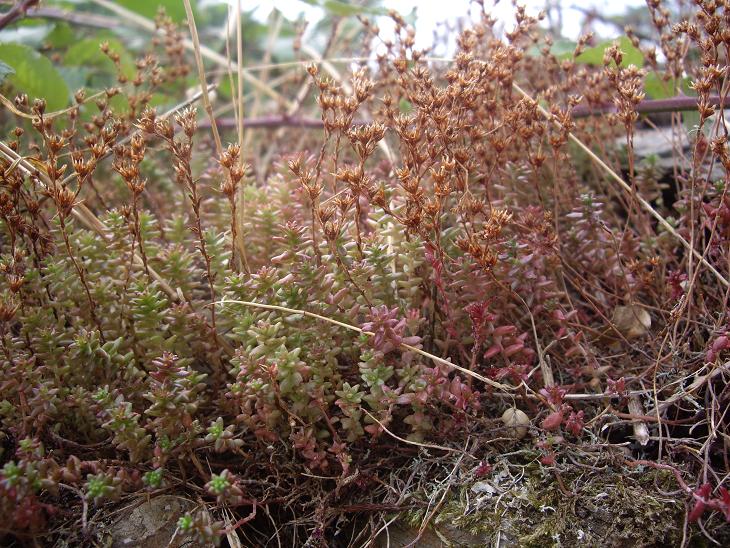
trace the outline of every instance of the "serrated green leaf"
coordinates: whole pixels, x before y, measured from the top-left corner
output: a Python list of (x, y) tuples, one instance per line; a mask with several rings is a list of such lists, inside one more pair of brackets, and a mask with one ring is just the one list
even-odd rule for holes
[(18, 92), (26, 93), (31, 100), (38, 98), (44, 98), (47, 103), (47, 110), (52, 111), (63, 109), (68, 103), (69, 95), (68, 88), (64, 80), (48, 58), (28, 47), (20, 44), (0, 44), (0, 60), (13, 69), (16, 73), (7, 77), (6, 82), (10, 83)]
[(116, 69), (115, 65), (100, 49), (100, 44), (104, 42), (108, 43), (110, 50), (119, 54), (122, 71), (124, 75), (131, 78), (135, 73), (135, 65), (132, 57), (122, 44), (118, 39), (104, 36), (93, 38), (89, 38), (76, 43), (68, 49), (64, 57), (64, 64), (68, 66), (73, 66), (94, 67), (99, 68), (111, 74), (116, 74)]
[[(180, 22), (186, 19), (186, 14), (184, 4), (181, 0), (117, 0), (117, 3), (126, 8), (150, 19), (155, 19), (160, 7), (164, 8), (167, 15), (172, 18), (174, 22)], [(191, 5), (193, 9), (193, 14), (197, 17), (196, 2), (191, 0)]]
[(172, 107), (175, 103), (174, 99), (167, 95), (162, 93), (153, 93), (147, 106), (154, 107), (158, 107), (167, 106)]
[(610, 43), (606, 42), (592, 48), (587, 49), (580, 55), (576, 59), (577, 62), (596, 66), (601, 66), (603, 63), (603, 55), (606, 49), (609, 47)]
[[(118, 115), (125, 115), (130, 112), (130, 108), (127, 96), (123, 94), (118, 94), (109, 99), (109, 106), (114, 113)], [(151, 107), (159, 107), (163, 105), (169, 106), (173, 106), (174, 102), (169, 96), (159, 93), (153, 93), (148, 104)]]
[[(559, 60), (571, 59), (577, 45), (577, 43), (566, 39), (558, 39), (553, 42), (549, 52)], [(531, 57), (538, 57), (542, 55), (542, 48), (538, 45), (532, 45), (527, 50), (527, 55)]]
[(576, 62), (597, 66), (602, 66), (604, 53), (614, 42), (618, 43), (619, 47), (623, 54), (621, 66), (625, 68), (632, 64), (638, 67), (643, 66), (644, 59), (643, 55), (639, 49), (633, 46), (628, 37), (622, 36), (618, 40), (605, 42), (586, 50), (576, 58)]
[(673, 95), (670, 82), (665, 81), (654, 72), (650, 72), (646, 77), (644, 83), (644, 90), (650, 99), (660, 99), (670, 97)]
[[(217, 93), (224, 99), (229, 99), (233, 96), (231, 84), (231, 80), (227, 75), (221, 79), (220, 83), (217, 89)], [(238, 80), (236, 74), (234, 72), (233, 76), (233, 80), (234, 90)]]
[[(650, 99), (660, 99), (677, 96), (675, 90), (677, 86), (675, 79), (665, 81), (661, 76), (654, 72), (650, 72), (646, 77), (644, 83), (644, 90)], [(686, 77), (681, 80), (681, 90), (683, 94), (692, 96), (696, 95), (689, 86), (691, 79)]]
[(58, 70), (68, 87), (73, 93), (81, 88), (87, 87), (86, 86), (91, 70), (85, 67), (59, 67)]
[(77, 39), (76, 35), (69, 24), (65, 22), (61, 22), (56, 24), (53, 30), (48, 35), (45, 41), (54, 48), (65, 47), (73, 43)]
[(109, 99), (109, 105), (113, 112), (118, 115), (127, 114), (130, 110), (129, 103), (126, 96), (121, 94), (117, 94)]

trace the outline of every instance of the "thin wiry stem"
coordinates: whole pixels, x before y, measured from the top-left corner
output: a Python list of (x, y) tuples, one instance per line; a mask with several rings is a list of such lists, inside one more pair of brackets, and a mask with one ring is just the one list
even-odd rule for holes
[[(244, 127), (243, 123), (244, 117), (243, 82), (243, 41), (242, 34), (243, 30), (241, 16), (242, 6), (240, 0), (238, 0), (236, 13), (237, 63), (237, 89), (238, 123), (239, 163), (240, 167), (244, 167)], [(239, 183), (237, 195), (240, 203), (240, 210), (238, 213), (240, 220), (236, 218), (236, 212), (234, 212), (232, 222), (237, 225), (236, 236), (239, 242), (234, 242), (240, 249), (241, 258), (245, 272), (250, 273), (250, 268), (248, 263), (243, 235), (244, 231), (243, 221), (245, 218), (246, 209), (245, 196), (245, 185), (242, 179)]]
[[(420, 447), (434, 449), (448, 452), (452, 452), (462, 454), (467, 454), (462, 451), (457, 449), (426, 443), (419, 442), (403, 438), (390, 431), (385, 425), (369, 412), (363, 408), (364, 413), (374, 421), (388, 434), (395, 439), (403, 443)], [(475, 459), (472, 455), (468, 455), (470, 458)]]
[[(83, 99), (78, 103), (70, 107), (56, 111), (44, 113), (44, 119), (50, 119), (55, 118), (67, 114), (77, 108), (79, 105), (87, 103), (106, 94), (106, 91), (100, 91)], [(13, 102), (0, 93), (0, 103), (17, 117), (24, 118), (28, 120), (33, 120), (36, 115), (24, 112), (18, 109)]]
[(65, 215), (59, 212), (59, 221), (61, 232), (66, 250), (73, 265), (76, 271), (88, 301), (89, 305), (89, 313), (98, 331), (101, 342), (106, 343), (102, 325), (96, 313), (96, 303), (92, 297), (90, 288), (86, 277), (85, 270), (75, 256), (74, 251), (68, 236), (68, 231), (65, 220)]
[(203, 90), (202, 100), (204, 108), (209, 118), (216, 148), (217, 156), (220, 157), (222, 153), (222, 145), (220, 135), (217, 128), (208, 90), (208, 86), (202, 57), (198, 33), (191, 5), (189, 0), (184, 0), (184, 4), (188, 20), (189, 29), (192, 37), (193, 48), (200, 85)]
[[(115, 13), (124, 19), (150, 32), (154, 33), (158, 32), (154, 22), (147, 18), (133, 12), (109, 0), (91, 0), (96, 4), (105, 8)], [(291, 103), (283, 97), (268, 85), (252, 75), (245, 69), (242, 76), (252, 85), (273, 99), (288, 106)], [(204, 57), (225, 68), (227, 65), (227, 59), (207, 46), (198, 45), (198, 53)], [(195, 51), (195, 47), (192, 41), (187, 39), (183, 41), (183, 46), (190, 51)]]
[[(356, 326), (349, 324), (321, 315), (304, 310), (291, 308), (275, 305), (238, 300), (225, 299), (212, 303), (213, 305), (234, 304), (238, 304), (249, 307), (290, 313), (299, 314), (327, 322), (332, 324), (370, 337), (376, 334), (362, 329)], [(516, 390), (516, 388), (511, 386), (505, 385), (483, 376), (437, 356), (410, 345), (403, 343), (399, 343), (402, 347), (429, 359), (441, 365), (445, 365), (461, 372), (483, 382), (488, 385), (499, 390), (509, 392)]]
[[(203, 90), (202, 101), (210, 123), (216, 149), (216, 156), (220, 159), (223, 153), (222, 141), (216, 124), (212, 106), (208, 92), (208, 86), (206, 78), (204, 64), (202, 59), (201, 48), (199, 38), (192, 8), (189, 0), (184, 0), (188, 23), (191, 35), (200, 85)], [(243, 251), (242, 258), (245, 270), (248, 274), (250, 271), (246, 260), (245, 251)], [(224, 172), (229, 184), (231, 181), (231, 176), (230, 169), (224, 166)], [(239, 118), (242, 114), (239, 109)], [(242, 245), (241, 250), (245, 249)]]
[(244, 151), (243, 146), (244, 128), (243, 124), (244, 114), (243, 91), (243, 51), (242, 28), (241, 14), (242, 6), (241, 0), (238, 0), (236, 14), (236, 32), (237, 54), (237, 90), (238, 122), (238, 140), (240, 151), (239, 162), (243, 165), (243, 155)]
[[(11, 162), (14, 167), (20, 169), (25, 175), (37, 179), (46, 190), (52, 187), (52, 182), (46, 173), (30, 163), (0, 140), (0, 153)], [(105, 239), (109, 238), (108, 229), (84, 203), (76, 203), (70, 212), (80, 223)], [(155, 269), (150, 266), (149, 271), (153, 279), (159, 283), (163, 291), (175, 302), (182, 300), (182, 293), (172, 288)], [(191, 105), (201, 98), (202, 91), (196, 93), (188, 99), (175, 106), (163, 114), (159, 118), (166, 119), (187, 106)], [(143, 260), (139, 254), (135, 252), (134, 261), (138, 268), (144, 268)], [(119, 141), (116, 145), (123, 145), (129, 141), (138, 131)], [(61, 181), (61, 185), (66, 184), (77, 175), (74, 172)], [(111, 149), (98, 159), (97, 163), (112, 153)], [(226, 351), (232, 354), (233, 350), (226, 342)]]
[[(704, 265), (709, 269), (722, 285), (730, 288), (730, 282), (695, 249), (689, 242), (678, 233), (671, 224), (654, 209), (649, 202), (642, 197), (638, 195), (636, 197), (641, 206), (655, 218), (664, 229), (676, 239), (694, 256)], [(632, 187), (627, 183), (611, 168), (586, 145), (571, 132), (568, 135), (571, 141), (581, 148), (589, 157), (591, 160), (603, 170), (627, 192), (632, 193)], [(553, 121), (559, 126), (559, 122), (553, 118), (552, 114), (542, 107), (541, 105), (537, 104), (537, 108), (542, 115), (547, 119)], [(535, 100), (517, 84), (513, 83), (514, 89), (524, 97), (532, 101)]]

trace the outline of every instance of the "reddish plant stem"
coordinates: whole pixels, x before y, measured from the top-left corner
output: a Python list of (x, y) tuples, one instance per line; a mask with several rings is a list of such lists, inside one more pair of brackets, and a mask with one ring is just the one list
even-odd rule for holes
[(223, 531), (226, 534), (232, 533), (242, 526), (255, 518), (257, 513), (257, 502), (254, 498), (251, 502), (253, 508), (251, 513), (247, 516), (239, 520)]

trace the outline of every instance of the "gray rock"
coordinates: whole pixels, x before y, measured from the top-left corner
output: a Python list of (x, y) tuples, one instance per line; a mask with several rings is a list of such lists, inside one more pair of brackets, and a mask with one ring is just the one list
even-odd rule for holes
[(169, 546), (173, 548), (192, 548), (203, 545), (191, 543), (189, 539), (177, 537), (173, 540), (178, 520), (184, 513), (192, 509), (194, 503), (183, 498), (174, 496), (162, 495), (147, 501), (125, 513), (108, 527), (108, 532), (112, 537), (111, 548), (156, 548)]
[(435, 528), (429, 527), (419, 539), (418, 535), (419, 529), (397, 522), (388, 528), (388, 531), (379, 535), (375, 541), (375, 548), (404, 548), (416, 541), (414, 545), (419, 548), (447, 548), (489, 546), (490, 542), (489, 538), (477, 536), (446, 525)]

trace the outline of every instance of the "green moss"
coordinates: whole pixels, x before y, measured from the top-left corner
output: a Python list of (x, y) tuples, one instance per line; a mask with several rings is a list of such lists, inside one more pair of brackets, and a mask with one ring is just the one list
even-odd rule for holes
[[(629, 473), (609, 468), (597, 470), (574, 467), (561, 474), (562, 482), (573, 491), (573, 497), (562, 492), (553, 474), (537, 466), (516, 467), (505, 463), (502, 470), (513, 470), (514, 480), (495, 467), (494, 477), (486, 482), (465, 484), (434, 520), (435, 525), (455, 527), (487, 540), (497, 537), (511, 544), (528, 547), (561, 546), (629, 545), (638, 546), (677, 543), (681, 537), (685, 508), (683, 499), (660, 495), (657, 487), (668, 492), (676, 488), (670, 475), (663, 471), (646, 470)], [(492, 486), (495, 492), (474, 492), (474, 486)], [(404, 522), (417, 525), (421, 522), (412, 516), (406, 516)]]

